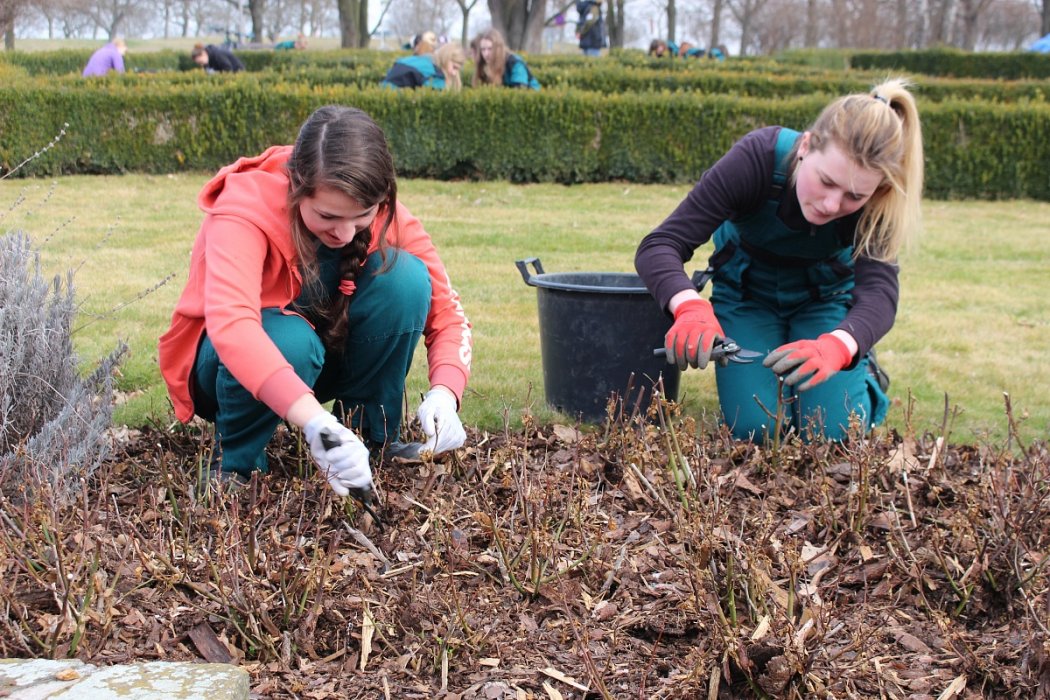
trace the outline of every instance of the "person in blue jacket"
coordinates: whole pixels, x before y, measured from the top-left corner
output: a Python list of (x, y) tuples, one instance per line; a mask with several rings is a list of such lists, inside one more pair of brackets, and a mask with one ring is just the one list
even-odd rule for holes
[(497, 29), (490, 29), (476, 36), (471, 45), (474, 52), (475, 68), (472, 84), (475, 88), (482, 85), (501, 85), (507, 87), (540, 90), (541, 86), (538, 80), (534, 77), (523, 59), (510, 51), (502, 34)]
[[(704, 175), (674, 212), (640, 242), (635, 259), (636, 269), (656, 300), (675, 319), (664, 340), (667, 360), (681, 369), (706, 367), (715, 345), (730, 337), (742, 348), (765, 355), (765, 359), (747, 364), (717, 362), (716, 380), (722, 417), (737, 439), (767, 440), (786, 430), (807, 438), (845, 439), (855, 419), (864, 432), (884, 421), (889, 401), (870, 351), (894, 324), (899, 294), (897, 255), (907, 239), (918, 229), (923, 181), (922, 135), (916, 104), (904, 81), (891, 78), (870, 91), (837, 98), (804, 133), (777, 126), (762, 127), (744, 136)], [(709, 261), (712, 289), (709, 301), (701, 297), (683, 268), (697, 248), (713, 238), (715, 250)]]
[(579, 47), (585, 56), (599, 56), (602, 48), (608, 47), (604, 18), (602, 12), (600, 0), (577, 0), (576, 9), (579, 15), (579, 20), (576, 25), (575, 33)]
[(380, 83), (383, 87), (394, 88), (411, 88), (426, 87), (456, 91), (461, 89), (461, 71), (465, 61), (465, 54), (461, 46), (455, 43), (446, 43), (431, 53), (404, 57), (397, 60)]

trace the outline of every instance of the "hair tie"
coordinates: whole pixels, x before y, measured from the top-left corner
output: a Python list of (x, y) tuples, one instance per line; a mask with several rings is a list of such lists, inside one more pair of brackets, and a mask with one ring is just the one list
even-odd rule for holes
[(871, 96), (875, 99), (882, 102), (888, 106), (889, 106), (889, 101), (883, 96), (877, 93), (875, 93)]
[(353, 295), (356, 290), (356, 283), (352, 280), (345, 279), (340, 282), (339, 286), (339, 290), (343, 295), (348, 296)]

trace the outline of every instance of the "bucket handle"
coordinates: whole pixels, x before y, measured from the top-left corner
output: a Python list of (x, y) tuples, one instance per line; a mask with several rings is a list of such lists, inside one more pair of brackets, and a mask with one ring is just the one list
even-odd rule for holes
[(525, 283), (531, 286), (535, 286), (532, 281), (532, 276), (528, 270), (528, 265), (532, 264), (536, 274), (544, 274), (544, 270), (541, 261), (536, 257), (532, 257), (521, 260), (517, 260), (515, 263)]

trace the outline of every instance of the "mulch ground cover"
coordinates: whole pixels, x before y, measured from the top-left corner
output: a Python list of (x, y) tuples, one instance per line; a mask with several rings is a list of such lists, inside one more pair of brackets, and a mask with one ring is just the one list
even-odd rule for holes
[(74, 657), (100, 665), (153, 660), (230, 661), (250, 672), (253, 698), (907, 698), (1050, 698), (1050, 452), (1046, 443), (957, 447), (931, 436), (884, 435), (839, 445), (792, 440), (760, 447), (696, 428), (692, 421), (661, 408), (649, 421), (621, 418), (587, 431), (554, 424), (470, 435), (466, 448), (444, 461), (382, 463), (376, 470), (379, 524), (353, 501), (341, 502), (311, 468), (295, 435), (281, 430), (271, 446), (271, 473), (238, 491), (195, 489), (198, 465), (207, 460), (207, 440), (190, 428), (128, 433), (68, 505), (3, 484), (0, 654), (9, 657)]

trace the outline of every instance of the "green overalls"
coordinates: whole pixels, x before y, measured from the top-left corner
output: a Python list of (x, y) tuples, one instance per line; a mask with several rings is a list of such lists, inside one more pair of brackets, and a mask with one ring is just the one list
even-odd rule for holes
[[(814, 338), (835, 328), (845, 317), (851, 303), (854, 284), (853, 231), (835, 222), (805, 230), (792, 230), (776, 216), (790, 170), (789, 157), (800, 132), (782, 128), (776, 147), (773, 192), (760, 209), (736, 221), (725, 221), (714, 234), (715, 252), (710, 261), (715, 270), (711, 298), (717, 318), (726, 334), (744, 348), (767, 353), (788, 342)], [(889, 401), (868, 368), (869, 359), (863, 356), (854, 366), (836, 373), (830, 379), (803, 393), (784, 386), (786, 428), (793, 428), (804, 436), (840, 440), (845, 436), (851, 414), (856, 414), (866, 430), (884, 421)], [(722, 415), (735, 437), (742, 439), (767, 439), (772, 437), (780, 383), (774, 373), (759, 362), (716, 367), (716, 379)]]
[[(294, 306), (307, 307), (314, 296), (306, 288), (291, 309), (265, 308), (261, 312), (263, 328), (305, 383), (312, 387), (319, 402), (336, 400), (335, 412), (351, 414), (353, 426), (361, 431), (365, 438), (380, 443), (396, 440), (400, 430), (406, 379), (415, 349), (422, 334), (430, 306), (431, 288), (428, 270), (422, 260), (404, 251), (388, 252), (389, 268), (381, 274), (382, 260), (376, 252), (369, 256), (356, 281), (357, 287), (349, 308), (349, 333), (342, 353), (327, 352), (318, 334)], [(210, 340), (205, 336), (198, 351), (194, 377), (195, 413), (215, 423), (217, 447), (214, 462), (221, 456), (221, 469), (249, 476), (252, 470), (268, 471), (265, 448), (281, 420), (268, 406), (254, 398), (232, 375), (221, 362)], [(327, 295), (339, 294), (339, 252), (319, 245), (320, 285)]]

